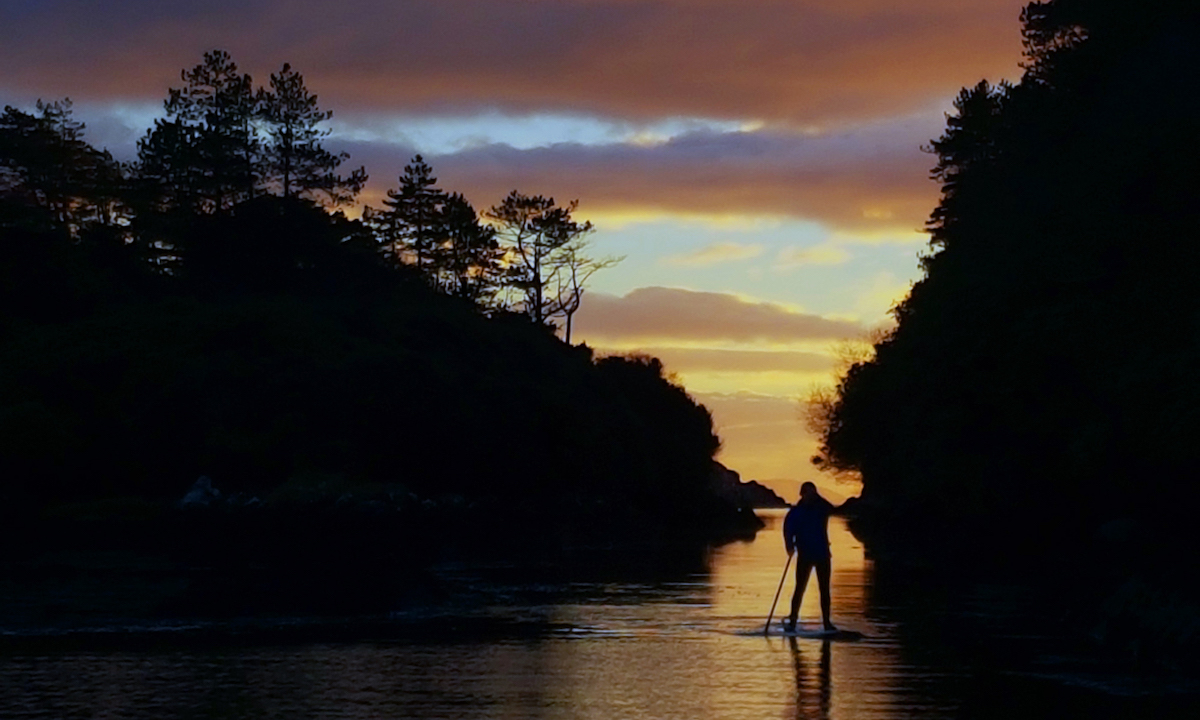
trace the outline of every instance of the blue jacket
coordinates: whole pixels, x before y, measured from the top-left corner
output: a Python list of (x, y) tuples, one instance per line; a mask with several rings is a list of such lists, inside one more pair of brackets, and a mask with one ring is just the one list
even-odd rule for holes
[(833, 505), (823, 498), (818, 496), (810, 500), (800, 500), (786, 515), (783, 528), (786, 548), (790, 554), (796, 548), (802, 557), (811, 560), (822, 559), (831, 557), (827, 528), (829, 517), (835, 509)]

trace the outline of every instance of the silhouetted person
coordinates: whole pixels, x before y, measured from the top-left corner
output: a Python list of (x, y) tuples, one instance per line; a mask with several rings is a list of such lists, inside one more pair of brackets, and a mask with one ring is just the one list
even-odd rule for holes
[(797, 554), (797, 573), (790, 614), (785, 626), (789, 632), (795, 629), (801, 603), (810, 573), (816, 569), (824, 627), (829, 632), (837, 629), (831, 622), (830, 601), (831, 556), (827, 530), (829, 517), (837, 508), (820, 496), (814, 483), (805, 481), (801, 487), (799, 500), (786, 515), (784, 522), (785, 545), (790, 555), (794, 550)]

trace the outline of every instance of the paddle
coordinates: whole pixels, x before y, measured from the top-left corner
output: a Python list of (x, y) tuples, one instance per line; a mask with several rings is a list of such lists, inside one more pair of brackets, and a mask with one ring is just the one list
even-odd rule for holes
[(794, 554), (789, 552), (788, 558), (780, 580), (779, 586), (775, 595), (764, 629), (764, 636), (769, 634), (770, 623), (785, 581), (789, 570), (793, 555)]

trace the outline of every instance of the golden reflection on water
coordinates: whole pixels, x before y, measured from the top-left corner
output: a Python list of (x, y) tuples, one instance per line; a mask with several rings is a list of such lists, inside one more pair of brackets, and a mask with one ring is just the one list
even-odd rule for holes
[[(873, 638), (879, 631), (867, 621), (864, 613), (870, 568), (862, 545), (849, 531), (841, 518), (833, 517), (829, 527), (833, 567), (831, 583), (833, 621), (841, 627), (866, 633), (867, 639), (854, 643), (806, 638), (769, 637), (762, 640), (773, 671), (780, 672), (781, 665), (791, 690), (782, 708), (771, 716), (789, 718), (857, 718), (889, 716), (891, 679), (887, 667), (894, 659), (893, 649)], [(736, 543), (716, 549), (713, 559), (714, 615), (720, 618), (746, 618), (749, 624), (768, 613), (787, 560), (781, 529), (786, 510), (759, 511), (767, 525), (751, 543)], [(802, 623), (812, 626), (820, 623), (820, 602), (815, 576), (808, 584), (799, 615)], [(786, 615), (795, 580), (794, 563), (785, 580), (774, 617)], [(738, 707), (740, 694), (736, 683), (726, 684), (731, 696), (723, 706)], [(751, 717), (748, 713), (728, 717)]]
[[(680, 583), (658, 598), (651, 593), (645, 602), (619, 606), (602, 603), (559, 607), (555, 619), (575, 624), (588, 634), (571, 641), (551, 640), (540, 650), (549, 656), (544, 696), (558, 699), (548, 718), (843, 718), (890, 717), (893, 703), (888, 666), (894, 662), (894, 649), (869, 637), (861, 642), (833, 642), (809, 638), (764, 637), (761, 632), (787, 558), (780, 534), (783, 510), (763, 513), (768, 525), (753, 542), (730, 544), (713, 551), (710, 576), (690, 587)], [(834, 622), (871, 636), (878, 630), (864, 619), (864, 590), (869, 570), (861, 545), (836, 517), (829, 527), (834, 560), (832, 584)], [(801, 621), (819, 622), (819, 600), (814, 580), (802, 604)], [(794, 580), (792, 568), (779, 606), (787, 606)]]
[[(526, 619), (548, 631), (483, 639), (468, 635), (379, 643), (175, 650), (119, 653), (67, 652), (52, 656), (10, 658), (0, 663), (0, 717), (86, 716), (231, 718), (280, 717), (409, 718), (681, 719), (812, 718), (839, 720), (948, 716), (948, 709), (908, 690), (927, 671), (902, 662), (893, 627), (871, 618), (866, 601), (871, 569), (860, 546), (837, 517), (829, 525), (835, 565), (832, 580), (834, 622), (867, 635), (861, 642), (842, 642), (762, 636), (761, 631), (786, 560), (780, 533), (782, 511), (764, 513), (768, 525), (753, 542), (735, 543), (713, 550), (708, 572), (668, 582), (569, 584), (530, 599), (529, 588), (493, 588), (492, 602), (455, 611), (488, 619)], [(801, 619), (819, 622), (816, 583), (810, 582)], [(791, 577), (779, 603), (786, 608)]]

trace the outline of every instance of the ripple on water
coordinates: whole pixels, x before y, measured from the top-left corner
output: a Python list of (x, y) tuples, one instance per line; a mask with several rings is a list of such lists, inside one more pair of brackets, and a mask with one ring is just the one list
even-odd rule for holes
[[(756, 542), (735, 544), (715, 550), (708, 573), (666, 583), (530, 583), (507, 585), (493, 567), (482, 582), (469, 567), (456, 568), (456, 581), (471, 589), (476, 602), (450, 613), (399, 613), (388, 620), (386, 640), (343, 642), (156, 644), (139, 651), (60, 650), (0, 656), (0, 718), (253, 718), (270, 717), (407, 718), (682, 719), (801, 718), (881, 720), (958, 717), (973, 676), (954, 644), (935, 631), (937, 612), (923, 607), (922, 623), (908, 623), (914, 608), (871, 601), (871, 570), (858, 543), (835, 521), (834, 619), (866, 636), (859, 642), (829, 642), (814, 638), (763, 637), (761, 631), (786, 558), (772, 526)], [(966, 613), (980, 613), (985, 625), (1013, 610), (1003, 591), (986, 590)], [(813, 582), (800, 612), (803, 619), (816, 622), (820, 612)], [(982, 717), (1002, 717), (982, 705), (972, 707)], [(775, 617), (784, 612), (791, 591), (785, 590)], [(1033, 642), (1018, 631), (1009, 640)], [(168, 635), (180, 628), (161, 627), (154, 631)]]

